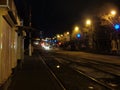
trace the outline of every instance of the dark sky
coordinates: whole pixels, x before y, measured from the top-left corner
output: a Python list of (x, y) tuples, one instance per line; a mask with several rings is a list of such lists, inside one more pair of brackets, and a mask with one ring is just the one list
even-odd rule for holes
[(24, 21), (25, 25), (28, 25), (29, 19), (29, 11), (31, 7), (31, 17), (32, 27), (40, 30), (44, 32), (44, 35), (50, 37), (50, 36), (54, 36), (57, 33), (63, 33), (63, 32), (72, 30), (73, 27), (78, 21), (79, 23), (86, 14), (86, 17), (90, 15), (88, 14), (92, 15), (98, 13), (97, 11), (103, 6), (107, 6), (105, 4), (107, 3), (115, 5), (120, 1), (118, 0), (15, 0), (18, 9), (18, 13), (20, 16)]

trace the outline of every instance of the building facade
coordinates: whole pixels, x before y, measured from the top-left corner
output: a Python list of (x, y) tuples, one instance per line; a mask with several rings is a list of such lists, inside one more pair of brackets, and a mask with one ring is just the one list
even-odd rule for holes
[(0, 87), (6, 82), (12, 73), (12, 71), (17, 65), (17, 63), (18, 59), (22, 59), (22, 54), (21, 54), (23, 50), (20, 51), (20, 50), (23, 46), (22, 45), (22, 39), (24, 38), (20, 38), (23, 36), (18, 35), (18, 31), (17, 33), (18, 28), (16, 26), (20, 25), (20, 20), (17, 14), (17, 10), (16, 8), (13, 0), (0, 0)]

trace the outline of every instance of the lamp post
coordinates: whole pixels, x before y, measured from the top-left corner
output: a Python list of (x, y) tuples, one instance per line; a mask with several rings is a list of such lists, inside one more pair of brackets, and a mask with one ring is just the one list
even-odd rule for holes
[(110, 14), (106, 14), (102, 16), (103, 19), (107, 21), (107, 22), (113, 26), (114, 26), (113, 20), (114, 22), (114, 17), (115, 17), (117, 13), (116, 10), (112, 10), (108, 13)]
[(111, 31), (111, 40), (110, 38), (111, 42), (111, 49), (112, 53), (118, 53), (120, 44), (120, 39), (119, 41), (118, 34), (120, 32), (118, 32), (120, 28), (120, 25), (118, 24), (119, 22), (119, 18), (120, 17), (116, 16), (117, 12), (116, 10), (111, 10), (109, 13), (109, 14), (103, 16), (102, 18), (106, 20), (108, 23), (106, 24), (110, 24), (110, 27), (114, 28), (112, 30), (114, 31)]
[(86, 27), (88, 27), (88, 33), (87, 31), (88, 38), (88, 42), (89, 48), (93, 48), (93, 35), (92, 37), (93, 33), (93, 30), (92, 23), (90, 19), (87, 19), (86, 22)]
[(70, 40), (70, 32), (65, 32), (64, 34), (64, 38), (63, 36), (65, 42), (71, 41)]
[[(32, 50), (31, 37), (31, 30), (29, 33), (29, 56), (32, 56)], [(31, 27), (31, 9), (30, 7), (30, 11), (29, 20), (29, 27)]]
[[(110, 15), (109, 17), (110, 17), (109, 22), (112, 24), (113, 27), (114, 27), (114, 31), (113, 32), (115, 32), (112, 34), (112, 36), (113, 37), (111, 41), (111, 45), (112, 45), (112, 51), (113, 53), (118, 53), (119, 50), (118, 49), (119, 49), (119, 38), (118, 38), (118, 31), (120, 29), (120, 25), (119, 24), (115, 24), (114, 20), (117, 13), (116, 10), (111, 10)], [(114, 35), (115, 34), (115, 35)]]
[(73, 31), (72, 32), (71, 40), (72, 38), (73, 40), (76, 39), (76, 35), (79, 33), (80, 33), (79, 27), (77, 26), (75, 26)]
[(81, 31), (79, 27), (77, 26), (75, 26), (73, 31), (72, 34), (73, 41), (72, 39), (73, 42), (71, 48), (71, 50), (73, 46), (75, 48), (72, 50), (79, 50), (81, 47), (82, 42), (81, 37)]
[(115, 47), (116, 51), (117, 52), (115, 53), (120, 54), (120, 37), (119, 39), (120, 31), (119, 33), (120, 28), (120, 24), (116, 24), (114, 25), (115, 33), (115, 38), (116, 36), (115, 41), (114, 39), (111, 41), (114, 42), (113, 41), (114, 40), (115, 43), (114, 44), (112, 43), (112, 51)]

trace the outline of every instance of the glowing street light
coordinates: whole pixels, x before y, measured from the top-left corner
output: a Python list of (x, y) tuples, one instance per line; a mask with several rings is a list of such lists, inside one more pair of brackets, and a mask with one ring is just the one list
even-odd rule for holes
[(112, 16), (115, 16), (116, 15), (116, 11), (114, 10), (113, 10), (110, 12)]
[(117, 11), (115, 10), (111, 10), (109, 13), (102, 16), (103, 19), (109, 22), (110, 23), (105, 23), (108, 24), (114, 25), (113, 20), (114, 22), (114, 18), (117, 13)]
[(67, 36), (68, 35), (71, 33), (67, 32)]
[(86, 25), (91, 25), (91, 20), (89, 19), (86, 20)]
[(65, 32), (64, 35), (63, 39), (64, 37), (64, 41), (70, 41), (71, 37), (70, 32)]
[(77, 25), (74, 30), (77, 31), (79, 30), (79, 27)]
[(57, 38), (60, 38), (60, 35), (57, 35)]
[(90, 19), (87, 19), (85, 23), (87, 28), (86, 36), (89, 36), (85, 38), (87, 39), (87, 43), (88, 41), (87, 47), (92, 48), (93, 48), (93, 42), (94, 44), (93, 40), (93, 36), (92, 38), (93, 32), (93, 25)]
[(79, 32), (80, 34), (80, 28), (77, 26), (75, 26), (70, 36), (71, 39), (76, 39), (76, 36)]
[(63, 34), (59, 35), (62, 37), (63, 37)]

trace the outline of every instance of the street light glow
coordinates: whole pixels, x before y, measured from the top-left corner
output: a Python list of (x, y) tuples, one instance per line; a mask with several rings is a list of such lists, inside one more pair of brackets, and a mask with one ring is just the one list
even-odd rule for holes
[(61, 36), (62, 37), (63, 37), (62, 33)]
[(79, 29), (79, 27), (77, 25), (75, 28), (75, 31), (78, 31)]
[(57, 35), (57, 38), (61, 37), (59, 36), (61, 35)]
[(91, 25), (91, 20), (87, 19), (89, 20), (86, 20), (86, 25)]
[(114, 10), (112, 10), (111, 13), (111, 15), (115, 16), (116, 15), (116, 11)]
[(69, 32), (67, 32), (67, 35), (69, 35)]

